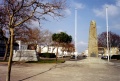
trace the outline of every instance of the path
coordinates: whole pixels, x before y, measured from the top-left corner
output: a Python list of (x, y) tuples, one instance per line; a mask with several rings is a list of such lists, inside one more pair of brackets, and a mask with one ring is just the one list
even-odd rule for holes
[[(120, 66), (113, 65), (115, 64), (113, 63), (109, 63), (106, 61), (102, 60), (99, 58), (87, 58), (87, 59), (76, 61), (66, 61), (65, 63), (59, 64), (55, 65), (57, 64), (25, 64), (13, 65), (12, 72), (12, 76), (11, 81), (120, 81)], [(5, 65), (0, 65), (0, 81), (5, 81), (5, 78), (7, 66)]]

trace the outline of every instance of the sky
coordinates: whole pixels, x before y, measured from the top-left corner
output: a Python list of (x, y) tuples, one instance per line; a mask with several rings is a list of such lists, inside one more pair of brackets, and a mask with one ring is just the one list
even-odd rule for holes
[(73, 37), (73, 41), (74, 41), (75, 35), (75, 8), (77, 8), (77, 39), (77, 49), (79, 53), (80, 53), (87, 49), (88, 47), (88, 41), (89, 33), (90, 21), (92, 20), (96, 21), (97, 29), (97, 35), (101, 34), (101, 33), (106, 31), (106, 7), (108, 7), (108, 25), (109, 31), (111, 31), (119, 35), (120, 35), (120, 4), (120, 0), (67, 0), (67, 4), (68, 6), (63, 12), (65, 13), (65, 17), (63, 18), (58, 19), (54, 19), (50, 18), (49, 21), (44, 22), (42, 23), (42, 27), (43, 29), (47, 29), (53, 33), (61, 32), (65, 32)]

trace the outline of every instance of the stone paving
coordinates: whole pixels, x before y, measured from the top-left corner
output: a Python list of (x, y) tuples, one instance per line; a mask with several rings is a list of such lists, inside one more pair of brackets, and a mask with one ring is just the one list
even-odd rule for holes
[[(25, 63), (19, 64), (14, 64), (12, 68), (12, 72), (11, 81), (120, 81), (120, 63), (115, 64), (115, 63), (104, 61), (106, 60), (102, 60), (99, 58), (89, 58), (85, 59), (76, 61), (66, 61), (65, 63), (59, 64), (23, 64)], [(0, 63), (0, 81), (5, 81), (5, 78), (7, 70), (7, 64), (4, 64)]]

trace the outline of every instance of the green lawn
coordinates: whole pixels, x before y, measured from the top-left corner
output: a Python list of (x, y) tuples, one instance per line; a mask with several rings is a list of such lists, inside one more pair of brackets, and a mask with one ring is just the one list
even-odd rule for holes
[(8, 62), (8, 60), (6, 61), (0, 60), (0, 62)]

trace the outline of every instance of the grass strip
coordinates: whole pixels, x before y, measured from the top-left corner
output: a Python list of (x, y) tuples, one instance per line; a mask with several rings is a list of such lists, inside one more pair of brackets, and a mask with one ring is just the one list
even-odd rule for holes
[(61, 59), (59, 60), (58, 58), (57, 62), (55, 59), (41, 59), (38, 61), (29, 61), (25, 63), (64, 63), (66, 61)]

